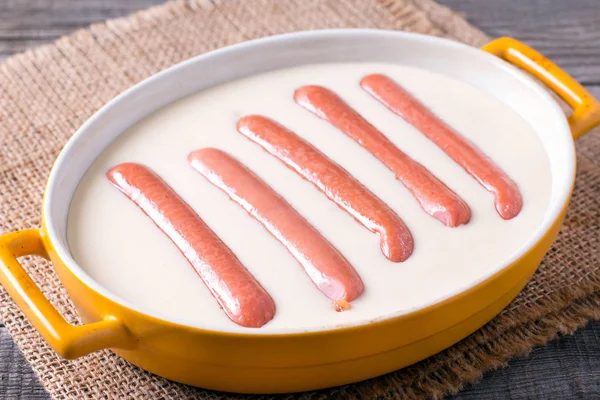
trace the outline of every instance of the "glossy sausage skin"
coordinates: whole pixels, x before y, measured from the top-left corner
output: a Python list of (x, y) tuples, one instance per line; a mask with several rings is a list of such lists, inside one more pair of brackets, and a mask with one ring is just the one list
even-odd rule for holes
[(159, 176), (143, 165), (132, 163), (123, 163), (108, 171), (107, 176), (111, 183), (137, 205), (172, 241), (186, 258), (201, 278), (226, 314), (233, 322), (242, 326), (256, 328), (262, 326), (271, 320), (275, 313), (275, 304), (269, 295), (232, 252), (202, 220), (187, 203), (176, 194)]
[(340, 207), (346, 211), (367, 228), (380, 236), (380, 247), (385, 256), (392, 261), (397, 262), (405, 261), (413, 251), (414, 244), (412, 235), (400, 217), (388, 206), (348, 173), (345, 169), (329, 159), (317, 149), (294, 133), (271, 119), (258, 115), (254, 115), (241, 118), (237, 125), (238, 131), (265, 149), (318, 188)]
[(363, 78), (361, 82), (362, 88), (393, 112), (401, 117), (432, 141), (490, 192), (495, 196), (495, 208), (502, 218), (508, 220), (518, 215), (523, 205), (522, 198), (517, 184), (487, 156), (467, 139), (446, 124), (417, 99), (406, 90), (388, 77), (380, 74), (373, 74)]
[(300, 263), (316, 286), (328, 297), (335, 301), (340, 300), (353, 301), (363, 292), (363, 283), (354, 269), (342, 255), (306, 220), (269, 186), (237, 160), (223, 151), (212, 148), (204, 148), (191, 153), (188, 158), (192, 166), (212, 183), (228, 194), (230, 198), (243, 207), (248, 213), (262, 224), (275, 238), (281, 242)]
[(328, 89), (318, 86), (305, 86), (296, 90), (294, 94), (295, 101), (300, 105), (331, 124), (357, 142), (390, 169), (411, 193), (419, 203), (423, 210), (446, 225), (452, 227), (468, 223), (471, 216), (471, 210), (464, 201), (431, 173), (423, 166), (408, 156), (394, 145), (391, 141), (334, 93)]

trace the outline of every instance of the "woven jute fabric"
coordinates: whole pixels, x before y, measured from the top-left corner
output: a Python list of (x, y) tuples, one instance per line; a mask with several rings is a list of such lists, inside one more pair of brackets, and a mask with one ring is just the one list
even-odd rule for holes
[[(446, 37), (476, 46), (482, 45), (489, 39), (457, 14), (429, 0), (196, 0), (170, 3), (140, 12), (130, 17), (92, 26), (47, 46), (10, 58), (0, 68), (0, 226), (2, 232), (39, 226), (43, 190), (50, 168), (62, 146), (81, 124), (106, 102), (133, 84), (180, 61), (207, 51), (245, 40), (287, 31), (347, 27), (364, 27), (404, 30)], [(557, 241), (524, 291), (494, 320), (458, 344), (420, 363), (382, 377), (344, 387), (288, 396), (301, 399), (366, 398), (440, 398), (478, 380), (485, 371), (501, 366), (514, 356), (526, 353), (534, 346), (542, 344), (562, 333), (570, 333), (591, 319), (600, 318), (600, 131), (587, 135), (578, 142), (578, 178), (565, 223)], [(103, 351), (72, 361), (62, 360), (48, 347), (4, 291), (0, 289), (0, 315), (6, 327), (52, 397), (58, 399), (213, 399), (224, 397), (245, 398), (193, 388), (169, 381), (141, 370), (108, 351)], [(79, 323), (78, 316), (49, 264), (39, 259), (24, 259), (25, 267), (55, 307), (72, 323)]]

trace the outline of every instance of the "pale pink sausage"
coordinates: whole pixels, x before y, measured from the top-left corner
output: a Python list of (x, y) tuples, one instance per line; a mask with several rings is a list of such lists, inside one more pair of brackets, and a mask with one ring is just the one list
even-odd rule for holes
[(522, 198), (518, 186), (511, 178), (477, 147), (441, 120), (423, 104), (406, 90), (389, 78), (380, 74), (375, 74), (364, 77), (361, 83), (362, 88), (383, 104), (390, 110), (401, 117), (426, 136), (495, 196), (495, 206), (502, 219), (511, 219), (518, 215), (522, 208)]
[(340, 300), (353, 301), (363, 292), (363, 282), (352, 266), (348, 262), (319, 232), (270, 187), (241, 163), (223, 151), (212, 148), (204, 148), (191, 153), (188, 158), (191, 165), (213, 184), (228, 194), (230, 198), (243, 207), (249, 214), (260, 222), (275, 238), (281, 242), (300, 263), (316, 286), (328, 297), (335, 301)]
[[(112, 184), (128, 197), (169, 237), (194, 268), (226, 314), (234, 323), (247, 327), (260, 327), (270, 321), (275, 313), (275, 305), (271, 297), (243, 265), (234, 254), (202, 220), (187, 203), (176, 194), (159, 176), (143, 165), (132, 163), (124, 163), (113, 168), (106, 174)], [(164, 277), (168, 280), (168, 270)]]
[(294, 98), (297, 103), (321, 118), (329, 122), (358, 143), (387, 166), (413, 195), (426, 212), (446, 225), (452, 227), (467, 223), (470, 219), (471, 215), (470, 209), (464, 201), (423, 166), (408, 156), (399, 149), (385, 136), (333, 92), (323, 87), (317, 86), (306, 86), (295, 90)]
[(237, 128), (239, 132), (260, 145), (268, 152), (276, 157), (293, 170), (317, 187), (339, 206), (346, 211), (367, 228), (380, 236), (380, 247), (385, 256), (392, 261), (396, 262), (405, 261), (412, 253), (414, 246), (413, 237), (401, 218), (389, 207), (339, 165), (332, 161), (317, 149), (294, 133), (276, 122), (263, 116), (254, 115), (244, 117), (238, 121)]

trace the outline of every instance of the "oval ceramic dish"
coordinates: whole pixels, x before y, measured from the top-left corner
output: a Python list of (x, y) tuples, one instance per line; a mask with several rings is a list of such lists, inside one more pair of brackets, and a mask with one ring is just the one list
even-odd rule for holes
[[(334, 386), (362, 380), (398, 369), (434, 354), (465, 337), (489, 321), (513, 299), (530, 278), (557, 235), (570, 199), (575, 176), (574, 140), (600, 122), (600, 104), (574, 80), (537, 52), (514, 39), (506, 38), (495, 40), (480, 50), (448, 40), (414, 34), (373, 30), (328, 30), (288, 34), (247, 42), (201, 55), (170, 68), (134, 86), (107, 104), (79, 129), (60, 154), (51, 173), (43, 202), (42, 229), (13, 232), (0, 237), (0, 281), (42, 336), (62, 357), (75, 358), (107, 347), (141, 368), (170, 379), (192, 385), (225, 391), (252, 393), (294, 392)], [(492, 94), (518, 112), (537, 132), (548, 155), (552, 177), (551, 197), (544, 219), (536, 231), (516, 253), (479, 280), (423, 307), (372, 322), (334, 329), (269, 333), (215, 330), (151, 313), (118, 298), (89, 277), (70, 255), (66, 238), (67, 216), (71, 199), (80, 179), (96, 157), (119, 135), (142, 118), (175, 100), (202, 89), (245, 76), (301, 64), (361, 61), (397, 63), (437, 72), (468, 83)], [(17, 257), (32, 254), (49, 257), (85, 324), (80, 326), (69, 325), (49, 303), (17, 261)], [(575, 110), (568, 119), (546, 89), (511, 64), (531, 72), (563, 98)]]

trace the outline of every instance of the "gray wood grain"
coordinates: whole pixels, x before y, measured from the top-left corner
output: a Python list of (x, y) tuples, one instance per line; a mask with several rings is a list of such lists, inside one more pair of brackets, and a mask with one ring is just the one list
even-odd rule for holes
[(14, 53), (23, 51), (29, 48), (52, 42), (57, 38), (75, 30), (106, 19), (120, 17), (131, 13), (139, 9), (162, 3), (163, 0), (33, 0), (0, 0), (0, 60)]
[(0, 399), (42, 399), (46, 400), (49, 397), (37, 379), (30, 366), (25, 361), (4, 327), (0, 328)]
[(439, 0), (438, 2), (465, 14), (468, 20), (492, 36), (512, 36), (525, 42), (544, 54), (574, 75), (583, 84), (600, 85), (600, 0), (527, 0), (513, 1), (509, 0), (499, 1), (469, 0)]
[(481, 382), (448, 399), (449, 400), (503, 400), (508, 399), (515, 400), (538, 399), (600, 399), (600, 322), (593, 322), (587, 327), (576, 332), (573, 336), (569, 336), (553, 341), (542, 347), (535, 349), (526, 357), (516, 359), (511, 361), (508, 367), (487, 373)]
[[(509, 35), (518, 38), (537, 49), (553, 60), (586, 86), (596, 97), (600, 97), (600, 0), (511, 0), (495, 1), (473, 0), (438, 0), (439, 2), (465, 14), (471, 22), (493, 36)], [(528, 357), (512, 360), (508, 367), (487, 373), (482, 381), (451, 398), (455, 400), (486, 399), (594, 399), (600, 397), (600, 323), (596, 322), (570, 336), (564, 337), (534, 350)], [(128, 14), (138, 9), (162, 2), (157, 0), (0, 0), (0, 60), (16, 52), (50, 42), (63, 35), (93, 23)], [(5, 329), (0, 324), (0, 399), (49, 399)]]

